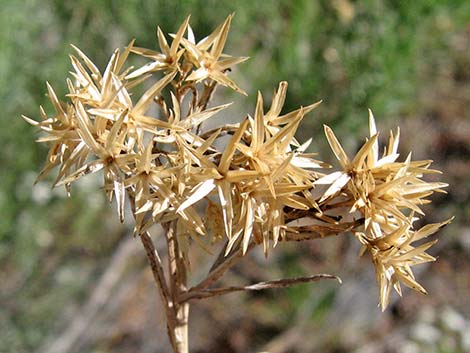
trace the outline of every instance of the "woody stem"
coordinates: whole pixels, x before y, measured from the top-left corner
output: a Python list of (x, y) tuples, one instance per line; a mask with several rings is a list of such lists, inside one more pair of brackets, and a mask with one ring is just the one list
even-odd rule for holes
[(182, 251), (179, 246), (176, 231), (176, 226), (174, 222), (169, 222), (163, 226), (165, 231), (168, 249), (168, 254), (170, 281), (170, 308), (168, 320), (168, 326), (171, 344), (175, 353), (189, 353), (188, 330), (189, 302), (180, 303), (178, 299), (182, 293), (185, 293), (187, 289), (187, 270)]
[[(165, 232), (168, 250), (169, 270), (170, 273), (169, 284), (166, 278), (162, 261), (149, 233), (145, 232), (140, 233), (140, 239), (144, 247), (152, 272), (156, 285), (157, 285), (167, 321), (167, 333), (174, 353), (188, 353), (188, 331), (187, 327), (189, 311), (189, 303), (178, 303), (177, 299), (181, 292), (184, 292), (186, 287), (187, 273), (186, 267), (178, 245), (174, 222), (170, 222), (162, 225)], [(135, 212), (135, 200), (132, 194), (129, 197), (133, 211)]]

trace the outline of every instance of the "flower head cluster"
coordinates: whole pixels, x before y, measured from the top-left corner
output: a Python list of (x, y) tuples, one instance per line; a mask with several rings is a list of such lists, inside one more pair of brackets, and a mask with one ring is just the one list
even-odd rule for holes
[(317, 180), (314, 184), (325, 184), (330, 185), (320, 199), (320, 204), (329, 202), (337, 196), (347, 198), (351, 213), (359, 212), (364, 219), (363, 229), (356, 230), (355, 234), (364, 247), (362, 251), (369, 250), (376, 269), (377, 280), (380, 286), (380, 304), (383, 310), (387, 306), (392, 286), (401, 295), (400, 282), (422, 293), (427, 293), (414, 277), (410, 266), (436, 260), (425, 251), (436, 242), (432, 241), (414, 247), (413, 243), (422, 239), (435, 232), (450, 221), (428, 225), (417, 231), (413, 230), (413, 222), (419, 219), (414, 214), (425, 215), (419, 206), (430, 202), (426, 198), (436, 191), (441, 192), (448, 184), (437, 182), (427, 182), (421, 179), (424, 174), (441, 172), (429, 168), (431, 161), (411, 161), (411, 153), (404, 162), (397, 162), (398, 156), (399, 130), (394, 134), (390, 133), (388, 144), (384, 149), (383, 154), (379, 157), (378, 133), (372, 112), (369, 110), (369, 124), (370, 136), (353, 159), (349, 158), (331, 129), (325, 125), (325, 133), (331, 148), (342, 167), (342, 171), (334, 172)]
[[(254, 114), (237, 124), (227, 124), (209, 131), (203, 129), (204, 123), (230, 105), (209, 106), (216, 86), (221, 85), (240, 93), (246, 94), (229, 76), (230, 69), (248, 58), (228, 56), (224, 51), (232, 16), (229, 17), (210, 34), (198, 42), (195, 38), (187, 17), (174, 35), (166, 36), (161, 29), (157, 28), (158, 51), (134, 46), (134, 40), (122, 52), (116, 49), (103, 72), (82, 52), (74, 46), (77, 55), (71, 55), (73, 75), (67, 79), (68, 92), (66, 101), (60, 101), (49, 83), (46, 88), (55, 111), (50, 117), (41, 107), (41, 122), (23, 117), (44, 132), (39, 141), (47, 143), (50, 148), (41, 178), (57, 166), (58, 172), (54, 185), (64, 185), (69, 192), (73, 182), (87, 175), (102, 172), (104, 189), (110, 200), (115, 199), (120, 220), (124, 219), (126, 194), (135, 218), (135, 235), (141, 235), (156, 223), (173, 224), (186, 252), (191, 238), (204, 247), (217, 239), (226, 239), (226, 254), (240, 250), (243, 254), (253, 245), (262, 244), (266, 253), (271, 242), (275, 245), (290, 234), (295, 240), (303, 239), (299, 234), (310, 228), (323, 236), (350, 230), (360, 223), (341, 223), (340, 218), (330, 217), (325, 212), (335, 207), (332, 200), (341, 197), (341, 205), (349, 205), (352, 212), (358, 211), (364, 220), (363, 227), (354, 229), (359, 240), (372, 255), (381, 289), (381, 306), (386, 307), (392, 285), (400, 293), (400, 282), (424, 292), (414, 279), (410, 266), (434, 259), (424, 252), (433, 242), (414, 247), (412, 243), (436, 231), (443, 223), (413, 229), (414, 214), (422, 214), (420, 207), (434, 191), (440, 191), (447, 184), (426, 182), (421, 179), (423, 174), (437, 172), (429, 169), (430, 161), (397, 162), (398, 134), (392, 134), (383, 154), (379, 159), (378, 140), (374, 119), (370, 115), (370, 137), (354, 158), (349, 159), (330, 128), (325, 127), (327, 138), (343, 169), (322, 177), (315, 170), (327, 166), (307, 152), (310, 142), (300, 144), (294, 136), (304, 115), (313, 110), (320, 102), (287, 113), (281, 114), (288, 84), (282, 81), (273, 96), (270, 109), (265, 113), (262, 94), (258, 93)], [(151, 60), (137, 69), (126, 66), (131, 53)], [(311, 191), (316, 184), (332, 184), (318, 200)], [(305, 228), (293, 223), (301, 218), (310, 218), (321, 223)]]
[[(229, 68), (247, 59), (230, 57), (223, 52), (232, 16), (229, 16), (214, 32), (196, 43), (187, 18), (178, 30), (170, 45), (160, 28), (156, 31), (161, 52), (135, 47), (133, 40), (122, 53), (116, 49), (103, 74), (85, 54), (75, 47), (78, 57), (72, 55), (73, 77), (67, 80), (69, 90), (66, 102), (60, 102), (52, 88), (48, 85), (50, 99), (56, 112), (48, 117), (41, 107), (42, 121), (38, 122), (25, 117), (30, 123), (39, 127), (45, 134), (39, 141), (50, 143), (50, 152), (41, 178), (56, 166), (60, 169), (54, 185), (65, 185), (68, 190), (73, 182), (86, 175), (102, 171), (104, 178), (104, 189), (111, 200), (115, 198), (120, 219), (124, 219), (124, 207), (126, 192), (130, 198), (136, 222), (135, 234), (145, 231), (153, 224), (177, 221), (179, 233), (189, 235), (203, 245), (200, 239), (207, 235), (206, 224), (211, 228), (214, 238), (227, 237), (227, 253), (236, 245), (246, 251), (250, 242), (263, 243), (266, 251), (271, 238), (276, 243), (285, 233), (284, 210), (286, 206), (296, 209), (309, 209), (314, 206), (309, 193), (316, 175), (311, 169), (322, 165), (305, 152), (308, 145), (300, 145), (293, 137), (304, 114), (315, 108), (317, 103), (281, 116), (287, 83), (282, 82), (274, 97), (270, 111), (264, 115), (262, 97), (259, 93), (254, 117), (249, 117), (241, 123), (203, 132), (200, 125), (230, 104), (208, 107), (209, 99), (217, 83), (241, 93), (245, 93), (227, 76)], [(125, 65), (131, 52), (153, 60), (136, 71)], [(137, 100), (133, 87), (149, 82), (152, 76), (157, 78)], [(231, 137), (223, 150), (218, 147), (217, 140), (228, 133)], [(201, 214), (199, 203), (204, 200), (208, 206), (206, 216)], [(213, 220), (214, 212), (222, 216), (223, 222)]]

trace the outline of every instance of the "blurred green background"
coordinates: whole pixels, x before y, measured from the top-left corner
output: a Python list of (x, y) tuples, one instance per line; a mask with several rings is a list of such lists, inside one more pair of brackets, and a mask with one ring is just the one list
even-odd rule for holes
[[(422, 1), (348, 0), (314, 1), (183, 0), (179, 1), (136, 0), (118, 1), (0, 0), (0, 94), (2, 107), (0, 137), (0, 352), (6, 352), (169, 352), (157, 295), (142, 251), (131, 236), (131, 224), (118, 225), (117, 216), (105, 202), (96, 179), (83, 180), (69, 199), (63, 190), (50, 190), (50, 180), (32, 185), (46, 155), (46, 149), (34, 143), (37, 133), (19, 115), (38, 117), (40, 104), (50, 111), (44, 81), (49, 81), (61, 97), (65, 92), (65, 78), (69, 69), (70, 42), (78, 46), (102, 68), (115, 47), (123, 47), (134, 37), (140, 47), (156, 48), (155, 25), (173, 33), (188, 14), (198, 39), (207, 34), (231, 12), (236, 12), (226, 52), (252, 58), (233, 73), (238, 83), (249, 93), (249, 97), (224, 96), (226, 90), (219, 90), (219, 98), (235, 100), (240, 105), (239, 114), (252, 113), (258, 88), (268, 98), (281, 79), (290, 82), (285, 111), (323, 99), (324, 103), (304, 121), (300, 138), (314, 137), (313, 149), (320, 152), (323, 160), (332, 161), (322, 134), (322, 123), (331, 125), (352, 153), (363, 139), (367, 124), (367, 108), (372, 108), (381, 130), (402, 126), (402, 156), (412, 150), (415, 159), (434, 159), (436, 168), (445, 171), (441, 179), (451, 184), (446, 195), (435, 195), (433, 204), (426, 207), (428, 223), (456, 215), (454, 223), (439, 233), (441, 240), (432, 251), (440, 260), (422, 268), (418, 276), (430, 293), (426, 298), (408, 291), (382, 315), (377, 307), (377, 291), (372, 268), (368, 258), (357, 258), (357, 246), (347, 236), (301, 245), (278, 246), (267, 261), (259, 253), (246, 259), (227, 278), (227, 283), (246, 283), (286, 276), (327, 272), (341, 275), (345, 283), (341, 286), (321, 283), (265, 293), (234, 295), (197, 303), (191, 311), (191, 352), (399, 352), (470, 352), (470, 118), (467, 108), (470, 98), (470, 2), (465, 0)], [(196, 255), (195, 276), (204, 269)]]

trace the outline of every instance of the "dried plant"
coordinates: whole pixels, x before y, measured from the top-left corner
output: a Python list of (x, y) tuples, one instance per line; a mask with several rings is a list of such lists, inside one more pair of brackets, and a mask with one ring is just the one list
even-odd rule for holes
[[(124, 220), (126, 195), (135, 220), (134, 234), (142, 241), (157, 284), (166, 316), (169, 338), (175, 353), (188, 352), (187, 326), (190, 301), (242, 290), (260, 290), (337, 277), (325, 274), (264, 282), (244, 287), (213, 288), (213, 284), (232, 266), (255, 246), (262, 245), (266, 256), (271, 247), (283, 242), (315, 239), (351, 232), (371, 255), (380, 288), (380, 307), (386, 309), (392, 287), (401, 295), (401, 283), (425, 294), (424, 289), (413, 276), (411, 266), (436, 259), (425, 252), (435, 241), (412, 245), (435, 232), (450, 221), (427, 225), (417, 230), (412, 225), (423, 213), (420, 206), (429, 202), (426, 198), (448, 186), (443, 183), (423, 181), (423, 175), (440, 172), (428, 168), (432, 161), (412, 161), (410, 155), (402, 162), (398, 162), (399, 131), (390, 134), (388, 144), (379, 157), (378, 135), (373, 115), (369, 112), (370, 136), (354, 158), (350, 159), (330, 128), (325, 125), (325, 135), (342, 169), (324, 174), (328, 165), (314, 158), (315, 154), (306, 152), (311, 142), (301, 143), (293, 137), (304, 116), (318, 106), (319, 102), (285, 114), (281, 114), (288, 84), (282, 81), (273, 97), (270, 109), (264, 113), (262, 95), (258, 93), (254, 117), (248, 116), (238, 124), (227, 124), (209, 131), (202, 129), (203, 123), (230, 105), (210, 106), (211, 99), (217, 86), (222, 85), (242, 94), (247, 94), (229, 77), (230, 69), (248, 58), (229, 56), (223, 52), (232, 17), (228, 18), (204, 39), (196, 42), (188, 17), (174, 35), (166, 36), (159, 27), (156, 35), (160, 51), (136, 47), (133, 40), (123, 52), (115, 50), (102, 74), (85, 54), (75, 47), (76, 56), (70, 55), (74, 72), (67, 82), (69, 92), (65, 102), (60, 102), (49, 83), (46, 88), (56, 113), (50, 116), (41, 108), (41, 122), (23, 117), (44, 132), (39, 141), (50, 145), (45, 167), (38, 178), (44, 178), (55, 166), (59, 169), (54, 186), (64, 185), (69, 193), (73, 182), (89, 174), (102, 172), (104, 189), (110, 200), (115, 199), (120, 220)], [(221, 241), (225, 244), (206, 277), (194, 287), (188, 288), (189, 251), (193, 243), (206, 249), (215, 248)], [(148, 230), (159, 222), (165, 231), (169, 265), (167, 274)], [(131, 53), (150, 59), (148, 63), (139, 68), (125, 67)], [(135, 86), (149, 87), (137, 98)], [(311, 191), (321, 184), (328, 185), (322, 193)], [(224, 135), (229, 137), (225, 144), (219, 141)], [(338, 218), (338, 213), (350, 216)]]

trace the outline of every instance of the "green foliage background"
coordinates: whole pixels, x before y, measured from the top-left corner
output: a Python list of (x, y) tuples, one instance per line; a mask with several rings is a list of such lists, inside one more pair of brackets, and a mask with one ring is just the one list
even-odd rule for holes
[[(350, 148), (355, 148), (365, 130), (368, 106), (373, 109), (380, 126), (392, 126), (407, 119), (419, 118), (437, 109), (426, 98), (429, 93), (440, 88), (439, 69), (450, 67), (457, 77), (463, 74), (468, 94), (468, 60), (455, 42), (469, 37), (470, 3), (464, 0), (389, 1), (381, 0), (350, 1), (346, 0), (322, 1), (183, 0), (179, 1), (135, 0), (120, 1), (104, 0), (65, 1), (61, 0), (0, 0), (0, 94), (2, 107), (0, 118), (0, 267), (1, 292), (0, 297), (0, 352), (30, 352), (39, 346), (64, 308), (86, 298), (86, 290), (104, 267), (118, 240), (127, 235), (125, 227), (116, 226), (117, 218), (96, 194), (93, 182), (83, 184), (71, 199), (65, 199), (62, 191), (48, 192), (48, 182), (31, 187), (47, 151), (34, 143), (35, 131), (20, 118), (21, 114), (37, 118), (39, 104), (49, 108), (44, 81), (49, 81), (61, 96), (65, 91), (65, 76), (70, 68), (68, 57), (70, 43), (76, 44), (102, 68), (115, 47), (122, 47), (135, 37), (139, 46), (156, 48), (155, 27), (157, 23), (166, 32), (174, 31), (187, 14), (192, 14), (191, 25), (199, 37), (207, 34), (231, 12), (236, 13), (229, 38), (228, 53), (252, 57), (234, 73), (250, 96), (240, 102), (252, 112), (257, 89), (268, 96), (282, 79), (289, 82), (286, 110), (324, 98), (323, 106), (305, 121), (302, 138), (314, 136), (315, 149), (328, 159), (321, 131), (323, 122), (332, 125)], [(468, 186), (464, 186), (467, 196), (453, 200), (454, 206), (442, 206), (461, 214), (468, 212)], [(287, 292), (292, 300), (300, 302), (310, 297), (304, 290)], [(330, 301), (325, 293), (324, 306)], [(468, 144), (462, 151), (469, 153)], [(464, 177), (454, 177), (458, 183)]]

